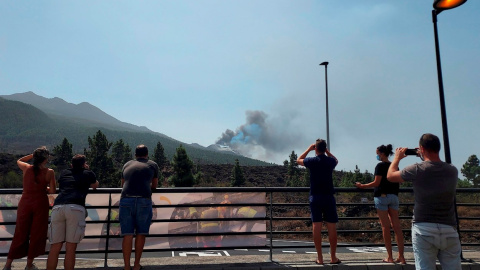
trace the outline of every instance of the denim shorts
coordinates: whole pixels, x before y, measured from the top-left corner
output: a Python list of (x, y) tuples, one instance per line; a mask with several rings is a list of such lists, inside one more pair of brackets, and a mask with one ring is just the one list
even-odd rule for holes
[(330, 223), (338, 223), (338, 217), (335, 198), (333, 195), (310, 195), (309, 199), (311, 214), (311, 218), (312, 222), (322, 222), (324, 221)]
[(399, 210), (399, 200), (397, 195), (393, 194), (386, 194), (386, 196), (384, 197), (374, 197), (375, 208), (379, 210), (386, 211), (390, 208), (394, 210)]
[(148, 235), (150, 226), (152, 219), (152, 202), (150, 198), (132, 197), (126, 197), (120, 199), (119, 210), (119, 219), (121, 230), (121, 235)]
[(457, 230), (453, 226), (443, 224), (422, 222), (420, 223), (413, 223), (412, 228), (412, 244), (414, 253), (416, 269), (428, 269), (436, 270), (436, 260), (438, 259), (443, 269), (456, 270), (461, 270), (461, 246)]

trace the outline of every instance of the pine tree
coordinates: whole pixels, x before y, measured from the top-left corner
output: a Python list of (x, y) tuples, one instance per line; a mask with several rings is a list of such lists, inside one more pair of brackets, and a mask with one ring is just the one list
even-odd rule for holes
[(283, 165), (288, 167), (287, 168), (286, 185), (290, 187), (294, 187), (305, 186), (304, 176), (301, 176), (300, 169), (298, 166), (297, 161), (297, 155), (293, 150), (292, 152), (289, 156), (289, 161), (286, 160)]
[(297, 162), (297, 155), (293, 150), (289, 157), (289, 162), (287, 168), (287, 176), (291, 178), (296, 176), (297, 175), (298, 175), (299, 170)]
[(160, 171), (161, 171), (168, 165), (168, 161), (166, 157), (164, 152), (164, 148), (160, 141), (158, 141), (156, 146), (154, 150), (154, 152), (152, 156), (152, 160), (155, 161), (158, 165)]
[(132, 150), (131, 148), (127, 143), (124, 148), (124, 153), (122, 163), (124, 164), (129, 161), (133, 159), (132, 154)]
[(231, 181), (231, 186), (234, 187), (239, 187), (245, 185), (246, 181), (246, 180), (244, 176), (242, 168), (240, 167), (239, 160), (237, 159), (235, 159), (235, 164), (232, 170)]
[(188, 156), (186, 150), (181, 144), (176, 150), (176, 152), (172, 159), (172, 163), (174, 174), (171, 179), (171, 181), (175, 187), (192, 187), (194, 183), (194, 177), (192, 171), (193, 163)]
[(461, 171), (465, 178), (472, 183), (474, 187), (479, 187), (480, 185), (480, 162), (476, 155), (471, 155), (468, 159), (466, 163), (462, 166)]
[(71, 161), (73, 156), (72, 144), (66, 139), (68, 138), (64, 138), (61, 144), (54, 147), (52, 151), (55, 157), (52, 161), (53, 164), (57, 166), (64, 166), (69, 165)]
[(116, 161), (120, 163), (122, 163), (125, 155), (125, 144), (123, 140), (124, 139), (120, 139), (114, 143), (112, 149), (112, 158)]
[(120, 187), (120, 180), (118, 177), (118, 173), (115, 169), (112, 157), (107, 154), (112, 146), (112, 144), (107, 139), (105, 135), (99, 130), (92, 138), (88, 137), (89, 148), (84, 150), (85, 155), (90, 168), (96, 175), (98, 180), (103, 187)]

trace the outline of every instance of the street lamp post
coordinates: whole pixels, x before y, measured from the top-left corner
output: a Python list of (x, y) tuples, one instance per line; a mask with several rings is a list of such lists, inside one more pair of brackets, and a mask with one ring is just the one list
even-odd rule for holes
[[(451, 164), (451, 158), (447, 124), (445, 103), (442, 72), (439, 45), (437, 23), (437, 15), (444, 10), (455, 8), (461, 5), (468, 0), (434, 0), (432, 14), (432, 20), (434, 25), (435, 47), (436, 53), (437, 71), (439, 90), (440, 103), (441, 111), (442, 125), (444, 144), (445, 159), (447, 163)], [(460, 232), (459, 221), (456, 200), (456, 196), (454, 199), (456, 223), (457, 223), (457, 231)], [(466, 260), (463, 256), (463, 251), (461, 250), (460, 256), (463, 261), (472, 261), (470, 260)]]
[(445, 159), (447, 163), (451, 164), (451, 158), (449, 140), (446, 113), (444, 93), (443, 80), (442, 74), (440, 54), (439, 45), (437, 23), (437, 15), (444, 10), (455, 8), (461, 5), (468, 0), (434, 0), (432, 14), (432, 20), (434, 25), (435, 47), (436, 53), (437, 71), (439, 90), (440, 103), (441, 111), (442, 125), (444, 145)]
[(325, 75), (326, 93), (326, 120), (327, 136), (327, 140), (328, 148), (331, 152), (331, 142), (329, 136), (329, 118), (328, 99), (328, 84), (327, 71), (327, 67), (329, 63), (330, 62), (322, 62), (320, 65), (325, 67)]

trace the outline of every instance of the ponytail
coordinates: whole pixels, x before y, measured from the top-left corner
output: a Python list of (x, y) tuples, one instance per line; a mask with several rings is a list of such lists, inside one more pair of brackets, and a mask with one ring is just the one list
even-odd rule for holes
[(49, 155), (49, 152), (45, 146), (38, 148), (34, 151), (33, 156), (33, 160), (34, 180), (37, 185), (38, 183), (38, 182), (37, 178), (40, 171), (40, 166), (44, 161), (48, 159)]

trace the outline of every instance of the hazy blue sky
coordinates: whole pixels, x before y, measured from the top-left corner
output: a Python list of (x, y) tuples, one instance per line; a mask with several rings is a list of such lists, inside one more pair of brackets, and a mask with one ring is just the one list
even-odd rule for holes
[[(429, 132), (442, 136), (431, 10), (433, 1), (425, 0), (379, 1), (367, 0), (223, 1), (0, 1), (0, 95), (31, 91), (48, 98), (59, 97), (71, 103), (89, 102), (122, 121), (150, 128), (186, 143), (198, 143), (205, 146), (215, 143), (228, 128), (224, 138), (230, 138), (233, 146), (253, 157), (280, 164), (293, 150), (300, 155), (317, 137), (326, 138), (325, 109), (325, 69), (318, 64), (329, 60), (328, 72), (331, 150), (340, 160), (337, 169), (354, 170), (357, 164), (362, 171), (373, 171), (376, 164), (375, 149), (382, 144), (416, 147), (421, 134)], [(470, 0), (461, 7), (441, 13), (438, 22), (448, 120), (453, 163), (459, 167), (473, 154), (480, 156), (480, 73), (480, 0)], [(416, 162), (416, 158), (410, 157), (402, 161), (401, 166)]]

